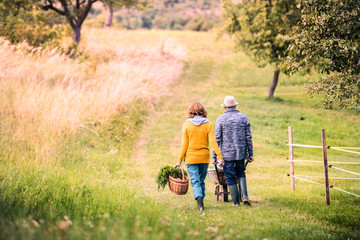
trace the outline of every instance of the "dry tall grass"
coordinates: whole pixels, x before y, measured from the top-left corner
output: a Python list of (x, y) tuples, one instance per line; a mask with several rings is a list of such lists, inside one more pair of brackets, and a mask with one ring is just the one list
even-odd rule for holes
[(122, 30), (85, 30), (83, 41), (81, 47), (89, 56), (88, 60), (83, 61), (73, 60), (55, 50), (33, 48), (25, 43), (15, 46), (0, 38), (0, 54), (1, 58), (0, 67), (0, 127), (1, 133), (8, 142), (22, 142), (34, 149), (36, 158), (48, 160), (55, 157), (63, 133), (71, 133), (88, 121), (105, 121), (120, 109), (137, 99), (144, 99), (148, 101), (155, 101), (181, 73), (183, 65), (184, 50), (175, 39), (160, 39), (155, 36), (148, 38), (141, 32), (131, 34)]

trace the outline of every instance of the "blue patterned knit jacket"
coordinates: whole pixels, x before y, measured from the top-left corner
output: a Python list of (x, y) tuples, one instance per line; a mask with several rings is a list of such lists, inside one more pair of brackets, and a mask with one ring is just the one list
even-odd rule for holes
[[(226, 161), (247, 159), (249, 156), (253, 156), (253, 149), (252, 136), (250, 128), (250, 124), (248, 118), (245, 114), (241, 113), (235, 108), (228, 108), (223, 115), (219, 116), (217, 120), (216, 119), (215, 137), (218, 144), (224, 160)], [(212, 153), (213, 159), (216, 159), (216, 153), (213, 151)]]

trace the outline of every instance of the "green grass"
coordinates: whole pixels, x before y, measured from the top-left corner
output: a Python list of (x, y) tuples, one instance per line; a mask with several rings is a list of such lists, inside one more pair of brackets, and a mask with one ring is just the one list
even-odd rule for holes
[[(172, 87), (171, 92), (164, 95), (159, 103), (152, 108), (140, 102), (120, 113), (106, 123), (93, 123), (73, 135), (64, 137), (64, 147), (56, 164), (48, 165), (27, 163), (26, 159), (10, 162), (6, 156), (18, 156), (14, 153), (0, 154), (0, 239), (218, 239), (358, 239), (360, 235), (360, 199), (334, 190), (330, 190), (331, 206), (326, 206), (323, 186), (296, 181), (296, 191), (290, 191), (289, 164), (285, 161), (288, 156), (287, 135), (287, 126), (293, 126), (294, 143), (321, 145), (321, 129), (326, 129), (327, 145), (338, 146), (360, 146), (360, 113), (355, 111), (316, 109), (315, 105), (317, 101), (304, 94), (303, 84), (309, 76), (298, 75), (291, 77), (281, 76), (274, 101), (265, 98), (272, 76), (272, 70), (270, 66), (260, 70), (245, 54), (232, 52), (231, 40), (225, 38), (215, 42), (215, 34), (209, 33), (163, 32), (148, 32), (178, 38), (188, 49), (188, 56), (182, 77)], [(174, 196), (167, 187), (164, 191), (158, 191), (154, 178), (162, 165), (175, 165), (181, 144), (181, 127), (186, 118), (186, 111), (192, 101), (199, 100), (204, 103), (209, 113), (208, 117), (214, 125), (216, 118), (225, 111), (220, 106), (225, 95), (234, 95), (239, 103), (238, 109), (248, 115), (252, 126), (255, 160), (247, 168), (248, 190), (254, 206), (234, 208), (231, 203), (216, 202), (213, 183), (207, 177), (206, 184), (205, 213), (198, 213), (191, 188), (186, 196)], [(295, 163), (295, 174), (322, 176), (322, 164)], [(321, 160), (321, 149), (294, 148), (295, 159)], [(331, 180), (330, 184), (360, 195), (360, 183), (350, 180)], [(358, 155), (327, 150), (329, 161), (359, 161)], [(330, 176), (355, 177), (330, 169)], [(360, 173), (360, 167), (349, 165), (337, 166)], [(312, 179), (318, 182), (322, 179)]]

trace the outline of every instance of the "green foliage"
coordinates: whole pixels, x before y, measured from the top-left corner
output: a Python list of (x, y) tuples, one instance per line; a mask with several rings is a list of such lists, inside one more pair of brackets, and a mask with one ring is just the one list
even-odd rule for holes
[(96, 8), (98, 9), (92, 8), (89, 13), (94, 16), (100, 15), (102, 13), (102, 9), (100, 9)]
[(61, 21), (56, 14), (47, 14), (37, 7), (36, 1), (8, 1), (0, 0), (0, 35), (11, 41), (13, 43), (17, 43), (25, 41), (34, 46), (45, 46), (49, 45), (54, 46), (58, 45), (61, 37), (61, 33), (62, 29), (61, 25)]
[(202, 16), (198, 16), (198, 17), (192, 19), (187, 23), (185, 28), (188, 30), (197, 31), (207, 31), (211, 29), (212, 28), (212, 24), (206, 18)]
[(234, 4), (229, 0), (224, 0), (224, 27), (223, 31), (228, 33), (234, 36), (236, 47), (254, 57), (260, 66), (264, 66), (270, 63), (280, 64), (290, 41), (284, 41), (283, 37), (287, 35), (291, 35), (293, 28), (300, 19), (300, 12), (296, 7), (295, 1), (291, 0), (285, 0), (273, 1), (267, 0), (253, 1), (245, 0), (238, 4)]
[(148, 3), (142, 10), (144, 11), (134, 11), (123, 8), (119, 9), (117, 5), (114, 6), (114, 16), (116, 20), (113, 26), (116, 27), (130, 29), (160, 29), (183, 30), (206, 31), (220, 24), (220, 20), (221, 4), (219, 0), (209, 0), (187, 1), (178, 1), (176, 0), (167, 2), (159, 1), (154, 2), (152, 7)]
[[(44, 169), (31, 167), (8, 168), (0, 173), (0, 239), (90, 239), (154, 239), (166, 230), (167, 239), (173, 239), (176, 232), (166, 224), (177, 220), (173, 215), (166, 222), (161, 220), (165, 213), (161, 206), (149, 198), (138, 198), (133, 190), (128, 189), (126, 185), (115, 178), (108, 178), (103, 172), (103, 178), (97, 175), (96, 170), (83, 169), (79, 171), (53, 167)], [(184, 229), (184, 234), (190, 230)], [(147, 231), (154, 227), (154, 231)], [(89, 174), (93, 175), (92, 179)]]
[(145, 16), (143, 16), (141, 17), (142, 25), (141, 23), (141, 28), (151, 29), (152, 28), (152, 24), (151, 19)]
[[(158, 173), (156, 178), (156, 182), (158, 185), (158, 189), (162, 188), (163, 190), (169, 181), (169, 176), (173, 177), (174, 178), (182, 178), (182, 173), (181, 169), (173, 167), (167, 165), (162, 167)], [(187, 176), (187, 172), (185, 171), (184, 170), (184, 175)]]
[(306, 91), (313, 97), (314, 94), (323, 94), (324, 97), (321, 102), (317, 102), (319, 107), (321, 105), (326, 108), (331, 109), (336, 105), (342, 108), (358, 108), (360, 101), (360, 81), (358, 75), (354, 75), (346, 73), (331, 73), (333, 74), (323, 76), (319, 81), (313, 80), (305, 86)]
[(359, 29), (360, 7), (360, 0), (338, 1), (319, 0), (319, 1), (308, 0), (306, 1), (301, 1), (298, 6), (300, 8), (302, 16), (301, 23), (297, 26), (296, 31), (288, 40), (293, 42), (288, 49), (288, 57), (285, 62), (284, 67), (285, 71), (292, 73), (312, 62), (317, 66), (320, 73), (326, 74), (321, 81), (314, 81), (307, 86), (307, 90), (311, 95), (316, 94), (323, 94), (323, 105), (327, 108), (332, 108), (334, 104), (342, 108), (356, 108), (360, 103), (360, 84), (359, 79), (360, 69), (359, 65), (360, 61), (360, 33)]
[(138, 10), (142, 11), (148, 7), (149, 7), (153, 6), (146, 0), (143, 1), (139, 0), (103, 0), (101, 1), (105, 3), (105, 5), (111, 6), (114, 8), (118, 8), (125, 7), (127, 8), (134, 7)]

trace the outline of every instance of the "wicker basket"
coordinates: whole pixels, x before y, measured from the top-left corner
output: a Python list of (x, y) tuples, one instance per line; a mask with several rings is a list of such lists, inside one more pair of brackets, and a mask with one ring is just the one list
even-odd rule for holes
[(169, 187), (171, 191), (172, 192), (177, 195), (184, 195), (187, 193), (189, 184), (189, 179), (184, 175), (184, 171), (182, 167), (180, 166), (182, 173), (182, 179), (177, 179), (170, 176), (169, 177)]

